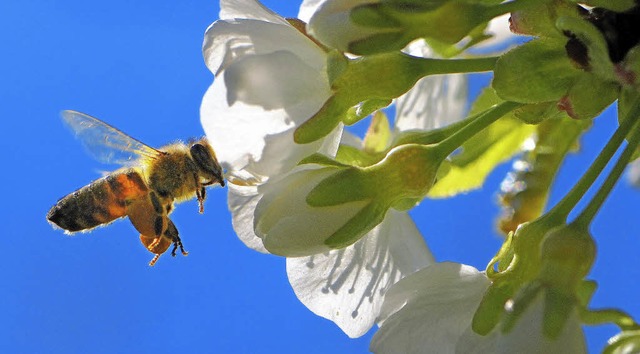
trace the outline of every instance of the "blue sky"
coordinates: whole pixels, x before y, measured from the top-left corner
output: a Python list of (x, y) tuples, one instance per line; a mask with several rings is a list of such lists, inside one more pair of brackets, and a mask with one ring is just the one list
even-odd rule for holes
[[(126, 220), (71, 238), (47, 224), (45, 214), (59, 198), (89, 183), (108, 168), (91, 159), (63, 126), (58, 111), (72, 108), (98, 117), (154, 147), (203, 134), (199, 121), (200, 100), (213, 78), (202, 62), (201, 45), (205, 28), (218, 17), (218, 3), (201, 0), (137, 2), (118, 0), (107, 2), (25, 0), (0, 2), (0, 113), (4, 126), (0, 143), (5, 164), (0, 179), (4, 202), (0, 204), (3, 246), (0, 262), (4, 283), (0, 296), (0, 353), (218, 352), (285, 353), (366, 352), (373, 331), (358, 339), (349, 339), (332, 323), (314, 315), (298, 302), (288, 283), (282, 258), (263, 255), (244, 247), (232, 230), (224, 189), (210, 189), (204, 215), (198, 215), (195, 201), (180, 204), (172, 216), (182, 235), (189, 257), (161, 257), (155, 269), (146, 266), (152, 255), (143, 248), (133, 227)], [(501, 242), (492, 229), (497, 210), (494, 192), (508, 168), (505, 164), (491, 176), (484, 190), (445, 201), (426, 201), (412, 213), (438, 260), (453, 260), (483, 268)], [(601, 251), (592, 275), (601, 286), (595, 297), (596, 306), (621, 306), (640, 318), (640, 290), (636, 251), (640, 245), (640, 221), (637, 217), (638, 191), (622, 183), (616, 190), (597, 219), (593, 230)], [(595, 123), (598, 132), (589, 133), (580, 155), (570, 157), (554, 189), (552, 200), (557, 201), (575, 182), (614, 128), (615, 119), (611, 111)], [(590, 347), (597, 350), (615, 331), (610, 327), (588, 330)], [(298, 9), (273, 0), (264, 3), (283, 15), (294, 16)], [(474, 92), (487, 77), (474, 78)]]

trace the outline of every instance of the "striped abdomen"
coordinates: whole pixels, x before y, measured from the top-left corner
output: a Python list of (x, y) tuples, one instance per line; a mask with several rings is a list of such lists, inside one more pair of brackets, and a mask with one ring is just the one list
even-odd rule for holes
[(116, 219), (126, 215), (126, 206), (132, 200), (138, 199), (147, 194), (148, 189), (140, 175), (136, 170), (131, 169), (123, 172), (118, 172), (101, 179), (97, 180), (59, 200), (46, 216), (49, 221), (70, 232), (88, 230), (103, 224), (106, 224)]

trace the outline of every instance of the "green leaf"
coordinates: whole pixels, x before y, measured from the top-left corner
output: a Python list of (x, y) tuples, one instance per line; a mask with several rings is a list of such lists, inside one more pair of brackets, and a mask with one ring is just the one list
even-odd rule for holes
[[(481, 187), (489, 173), (498, 165), (507, 160), (520, 151), (523, 143), (535, 130), (535, 126), (524, 124), (510, 113), (501, 118), (486, 129), (480, 132), (463, 144), (461, 152), (452, 156), (447, 166), (451, 169), (443, 178), (439, 179), (431, 189), (428, 196), (432, 198), (444, 198)], [(485, 109), (501, 101), (489, 87), (479, 98), (472, 109), (471, 114)]]
[(540, 38), (524, 44), (504, 54), (496, 63), (492, 85), (499, 97), (504, 100), (525, 103), (536, 103), (556, 101), (566, 94), (582, 71), (574, 67), (567, 55), (564, 46), (566, 41), (552, 38)]

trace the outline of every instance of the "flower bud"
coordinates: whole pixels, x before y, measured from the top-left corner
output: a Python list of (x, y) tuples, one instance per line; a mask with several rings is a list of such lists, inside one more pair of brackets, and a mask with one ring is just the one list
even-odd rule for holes
[(588, 273), (592, 266), (595, 258), (596, 248), (594, 240), (588, 231), (580, 225), (574, 224), (570, 224), (561, 226), (552, 230), (546, 235), (541, 247), (541, 257), (542, 267), (539, 277), (541, 281), (567, 294), (574, 295), (578, 289), (579, 284)]

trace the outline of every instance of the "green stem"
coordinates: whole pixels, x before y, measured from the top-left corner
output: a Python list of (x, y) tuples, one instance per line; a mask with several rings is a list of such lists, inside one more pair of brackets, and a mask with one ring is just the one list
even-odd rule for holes
[[(571, 211), (577, 204), (594, 182), (609, 162), (624, 140), (625, 137), (633, 126), (636, 119), (624, 119), (623, 121), (593, 163), (578, 182), (574, 186), (566, 196), (546, 214), (552, 215), (556, 218), (566, 219)], [(640, 104), (635, 104), (627, 116), (628, 117), (637, 117), (640, 113)]]
[(414, 64), (420, 65), (423, 76), (439, 74), (464, 73), (485, 72), (493, 70), (496, 62), (499, 57), (486, 57), (462, 59), (436, 59), (415, 57), (407, 55)]
[(438, 150), (437, 153), (444, 158), (452, 153), (473, 136), (506, 114), (521, 106), (521, 103), (511, 102), (503, 102), (489, 109), (455, 133), (437, 144), (434, 148)]
[(585, 229), (587, 229), (600, 208), (621, 176), (637, 148), (640, 141), (640, 127), (637, 123), (638, 121), (636, 117), (628, 117), (627, 120), (632, 120), (636, 122), (636, 125), (632, 128), (632, 132), (629, 138), (628, 144), (614, 166), (601, 187), (588, 205), (573, 222), (574, 223), (579, 225)]

